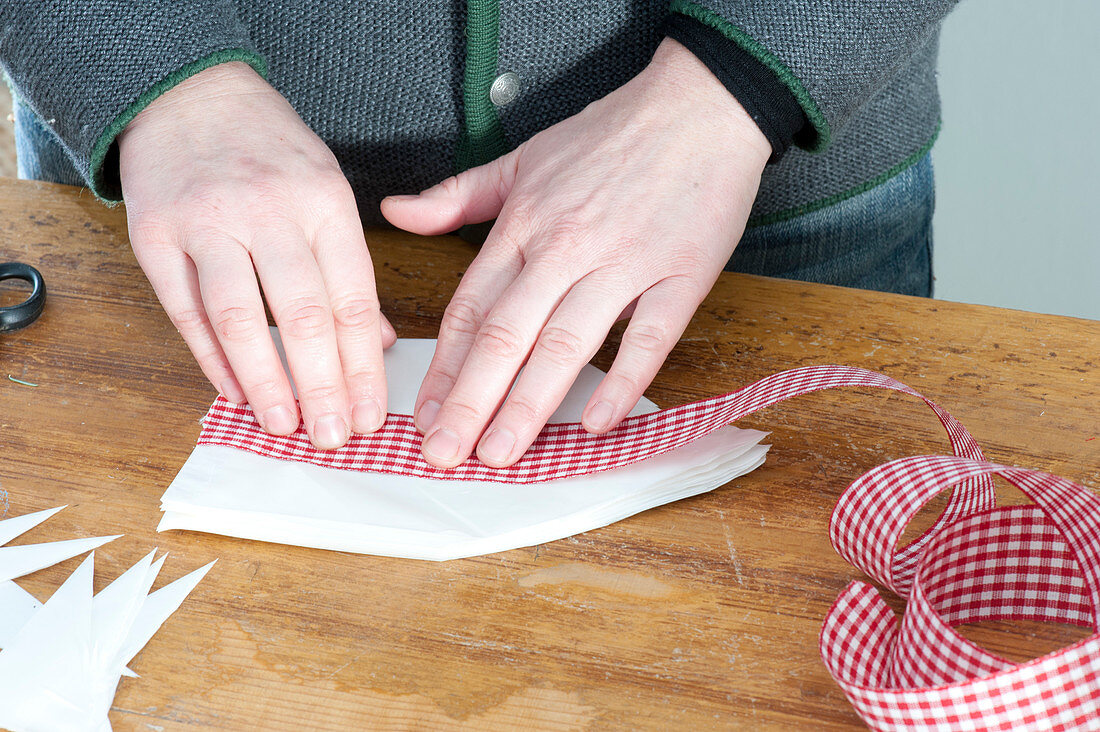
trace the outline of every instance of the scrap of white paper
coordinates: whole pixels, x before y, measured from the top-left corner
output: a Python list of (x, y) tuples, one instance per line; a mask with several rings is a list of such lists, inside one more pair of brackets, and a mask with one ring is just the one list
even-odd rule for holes
[[(728, 426), (683, 448), (617, 470), (528, 485), (513, 485), (479, 481), (445, 481), (407, 476), (339, 470), (267, 457), (225, 446), (198, 445), (163, 496), (160, 530), (187, 529), (280, 543), (353, 552), (443, 561), (547, 542), (606, 525), (656, 506), (712, 490), (761, 465), (768, 448), (759, 444), (765, 433)], [(385, 353), (390, 412), (411, 414), (415, 397), (433, 354), (435, 340), (401, 340)], [(577, 422), (585, 405), (604, 374), (587, 365), (550, 421)], [(654, 412), (658, 407), (644, 398), (631, 414)]]
[[(0, 727), (17, 731), (64, 730), (103, 732), (111, 729), (108, 714), (121, 675), (134, 675), (126, 666), (211, 567), (213, 562), (152, 593), (148, 593), (166, 558), (154, 559), (154, 550), (93, 597), (92, 588), (94, 553), (89, 555), (43, 605), (12, 580), (95, 548), (118, 536), (112, 536), (0, 548)], [(0, 521), (0, 545), (20, 535), (56, 513), (60, 508)]]

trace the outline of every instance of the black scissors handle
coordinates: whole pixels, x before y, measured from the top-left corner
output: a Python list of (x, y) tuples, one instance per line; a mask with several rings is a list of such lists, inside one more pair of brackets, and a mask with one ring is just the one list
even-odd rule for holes
[(0, 263), (0, 281), (10, 279), (21, 279), (31, 284), (32, 291), (29, 297), (21, 303), (8, 307), (0, 307), (0, 333), (18, 330), (31, 324), (38, 318), (44, 308), (46, 297), (46, 290), (44, 281), (40, 273), (34, 268), (26, 264), (15, 262)]

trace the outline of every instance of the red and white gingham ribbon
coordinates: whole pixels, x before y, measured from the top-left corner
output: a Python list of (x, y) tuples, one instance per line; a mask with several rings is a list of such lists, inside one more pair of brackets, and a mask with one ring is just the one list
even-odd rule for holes
[[(814, 366), (782, 372), (725, 395), (629, 419), (607, 435), (590, 435), (578, 424), (548, 425), (521, 461), (506, 469), (492, 469), (473, 458), (451, 470), (439, 470), (422, 460), (421, 438), (408, 415), (390, 415), (383, 429), (372, 435), (355, 435), (346, 447), (331, 452), (314, 449), (303, 429), (285, 438), (268, 435), (260, 428), (250, 409), (218, 398), (205, 417), (199, 443), (231, 446), (267, 456), (337, 468), (454, 480), (474, 479), (516, 484), (540, 482), (612, 469), (681, 447), (741, 417), (794, 396), (842, 386), (887, 388), (925, 400), (946, 428), (955, 456), (910, 457), (880, 466), (855, 481), (839, 500), (830, 524), (832, 544), (848, 561), (909, 601), (901, 624), (870, 585), (853, 582), (835, 603), (824, 624), (820, 648), (827, 667), (866, 722), (875, 729), (994, 730), (1025, 729), (1100, 729), (1100, 634), (1045, 657), (1018, 666), (972, 644), (953, 631), (955, 625), (989, 619), (1046, 620), (1100, 628), (1100, 499), (1083, 487), (1050, 475), (986, 463), (977, 442), (952, 415), (904, 384), (874, 372), (843, 366)], [(947, 488), (954, 488), (943, 514), (930, 529), (900, 551), (896, 546), (908, 522), (927, 501)], [(992, 477), (996, 473), (1016, 485), (1035, 501), (1035, 506), (996, 508)]]
[[(235, 405), (219, 396), (204, 418), (199, 443), (231, 446), (274, 458), (305, 462), (332, 468), (453, 480), (481, 480), (513, 484), (527, 484), (593, 473), (627, 465), (682, 447), (742, 417), (789, 398), (816, 391), (843, 386), (884, 388), (924, 398), (906, 385), (883, 375), (862, 369), (840, 366), (811, 366), (775, 374), (735, 392), (624, 420), (616, 429), (604, 435), (592, 435), (576, 423), (547, 425), (523, 457), (509, 468), (491, 468), (472, 457), (457, 467), (445, 470), (429, 465), (421, 455), (422, 436), (415, 429), (411, 416), (390, 414), (381, 430), (371, 435), (354, 435), (343, 448), (327, 451), (313, 447), (303, 427), (285, 438), (264, 433), (248, 405)], [(956, 454), (981, 459), (982, 453), (968, 432), (947, 412), (925, 398), (945, 426)]]
[[(831, 522), (832, 543), (842, 555), (873, 578), (908, 598), (901, 623), (872, 586), (858, 581), (849, 585), (827, 615), (819, 643), (826, 666), (868, 726), (881, 730), (1063, 730), (1100, 729), (1100, 603), (1100, 498), (1082, 486), (1049, 474), (950, 456), (924, 456), (899, 459), (874, 469), (854, 482), (839, 500)], [(884, 558), (890, 556), (904, 527), (922, 505), (942, 490), (954, 488), (956, 493), (974, 491), (975, 480), (1000, 475), (1028, 495), (1036, 505), (978, 509), (946, 525), (926, 541), (912, 577), (900, 577)], [(1067, 623), (1093, 628), (1094, 635), (1069, 647), (1023, 664), (1014, 664), (966, 640), (953, 629), (957, 625), (982, 621), (1019, 619)]]

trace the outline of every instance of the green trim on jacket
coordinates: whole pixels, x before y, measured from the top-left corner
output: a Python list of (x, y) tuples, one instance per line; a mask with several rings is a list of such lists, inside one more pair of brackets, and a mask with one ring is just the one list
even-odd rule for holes
[(490, 162), (507, 152), (507, 145), (496, 109), (490, 98), (490, 89), (497, 75), (500, 9), (498, 0), (467, 0), (467, 37), (463, 94), (465, 128), (456, 152), (456, 167), (461, 171)]
[(184, 65), (145, 91), (129, 106), (118, 115), (96, 140), (90, 155), (90, 188), (98, 198), (108, 203), (116, 203), (122, 200), (121, 186), (114, 180), (108, 181), (106, 172), (108, 156), (113, 154), (112, 169), (117, 172), (117, 149), (114, 144), (117, 138), (132, 120), (154, 100), (186, 79), (206, 69), (219, 64), (236, 61), (247, 63), (259, 74), (266, 78), (267, 74), (266, 61), (255, 52), (240, 48), (220, 50)]
[(834, 195), (793, 208), (749, 218), (747, 228), (763, 226), (788, 220), (828, 207), (868, 191), (886, 182), (918, 162), (929, 153), (937, 138), (943, 121), (937, 125), (930, 139), (916, 151), (897, 164), (872, 179)]
[(739, 28), (707, 8), (702, 7), (689, 0), (672, 0), (670, 10), (692, 18), (719, 31), (768, 68), (772, 70), (789, 89), (802, 108), (808, 119), (812, 128), (812, 134), (805, 137), (800, 136), (795, 139), (795, 144), (809, 152), (819, 152), (825, 149), (831, 140), (831, 130), (827, 120), (802, 83), (789, 68), (766, 48)]

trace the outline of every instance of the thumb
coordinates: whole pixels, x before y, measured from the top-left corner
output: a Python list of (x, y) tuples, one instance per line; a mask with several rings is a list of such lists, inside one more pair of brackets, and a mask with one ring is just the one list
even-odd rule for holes
[(381, 203), (382, 214), (394, 226), (420, 235), (437, 235), (453, 231), (464, 225), (489, 221), (499, 214), (516, 180), (519, 155), (518, 149), (491, 162), (451, 177), (417, 195), (396, 195), (385, 198)]

